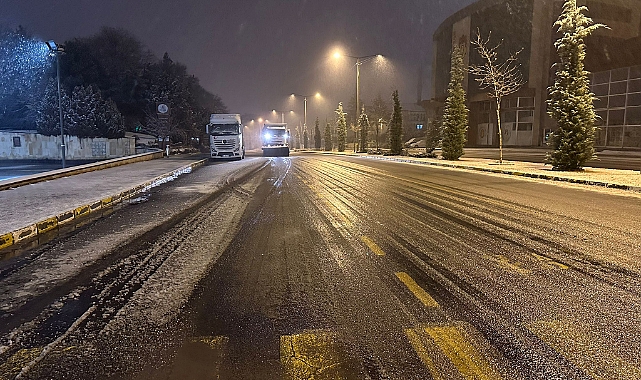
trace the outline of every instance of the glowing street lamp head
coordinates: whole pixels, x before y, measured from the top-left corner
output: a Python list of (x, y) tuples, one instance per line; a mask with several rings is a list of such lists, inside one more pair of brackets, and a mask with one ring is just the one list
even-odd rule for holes
[(54, 40), (50, 40), (46, 42), (47, 45), (51, 51), (57, 51), (57, 47), (58, 48)]
[(340, 52), (336, 51), (333, 55), (334, 58), (338, 59), (342, 57), (342, 54)]

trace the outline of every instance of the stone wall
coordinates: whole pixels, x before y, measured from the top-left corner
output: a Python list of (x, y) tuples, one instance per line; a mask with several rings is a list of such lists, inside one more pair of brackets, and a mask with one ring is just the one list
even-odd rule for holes
[[(0, 131), (0, 159), (49, 159), (56, 160), (61, 159), (61, 141), (60, 136), (47, 136), (32, 132), (22, 132)], [(110, 139), (104, 138), (80, 138), (73, 136), (65, 136), (66, 152), (65, 159), (72, 160), (105, 159), (122, 157), (135, 154), (135, 138)]]

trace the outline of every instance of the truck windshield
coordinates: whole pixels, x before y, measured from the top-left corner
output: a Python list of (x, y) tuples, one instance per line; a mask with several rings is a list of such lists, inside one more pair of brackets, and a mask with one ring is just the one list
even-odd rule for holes
[(266, 132), (273, 136), (281, 136), (286, 134), (286, 130), (280, 129), (267, 129)]
[(235, 135), (239, 134), (239, 128), (240, 128), (238, 124), (210, 124), (209, 127), (209, 133), (213, 135)]

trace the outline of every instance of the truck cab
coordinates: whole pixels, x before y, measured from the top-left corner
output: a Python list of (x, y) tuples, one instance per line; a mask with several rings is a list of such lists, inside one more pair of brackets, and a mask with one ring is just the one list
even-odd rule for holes
[(209, 137), (210, 149), (210, 159), (233, 158), (243, 159), (245, 156), (245, 147), (243, 139), (243, 128), (239, 114), (212, 114), (210, 117), (210, 122), (206, 127), (206, 131)]
[(289, 156), (290, 150), (289, 146), (290, 134), (286, 123), (265, 123), (261, 131), (263, 157), (285, 157)]

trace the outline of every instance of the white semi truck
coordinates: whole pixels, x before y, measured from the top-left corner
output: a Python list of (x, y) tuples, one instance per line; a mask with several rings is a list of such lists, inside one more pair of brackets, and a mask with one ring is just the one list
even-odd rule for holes
[(206, 126), (206, 131), (209, 137), (210, 149), (210, 159), (231, 158), (243, 159), (245, 156), (245, 148), (243, 134), (243, 127), (241, 122), (241, 118), (239, 114), (211, 114), (210, 119), (210, 123)]
[(277, 157), (282, 156), (286, 157), (289, 156), (290, 150), (289, 146), (290, 134), (287, 128), (287, 123), (264, 123), (261, 132), (263, 157)]

